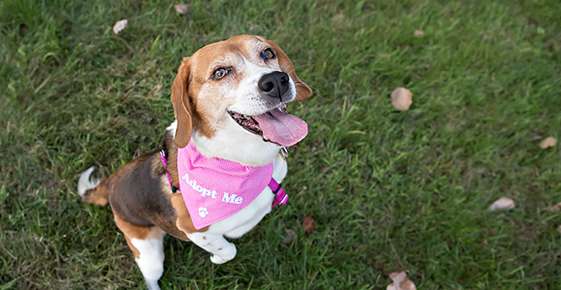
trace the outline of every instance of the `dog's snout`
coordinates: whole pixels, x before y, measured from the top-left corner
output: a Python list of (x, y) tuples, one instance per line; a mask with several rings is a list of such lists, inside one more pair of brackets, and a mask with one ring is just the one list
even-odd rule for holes
[(290, 87), (288, 74), (283, 72), (277, 71), (275, 72), (269, 73), (262, 76), (258, 82), (258, 87), (261, 92), (265, 95), (272, 98), (279, 98), (282, 102), (282, 98), (286, 93)]

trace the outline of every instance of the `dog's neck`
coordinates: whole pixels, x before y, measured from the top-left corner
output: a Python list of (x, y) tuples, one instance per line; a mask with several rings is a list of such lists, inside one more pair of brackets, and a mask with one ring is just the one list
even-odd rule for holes
[(196, 132), (193, 134), (192, 139), (200, 152), (207, 157), (216, 157), (240, 163), (245, 165), (258, 166), (268, 164), (272, 162), (279, 152), (280, 148), (278, 145), (263, 141), (261, 137), (251, 133), (242, 128), (227, 116), (222, 127), (216, 130), (214, 135), (210, 138)]
[[(251, 133), (242, 128), (227, 116), (220, 129), (216, 130), (212, 137), (208, 138), (196, 131), (193, 132), (192, 139), (197, 148), (197, 150), (207, 157), (216, 157), (232, 161), (251, 166), (259, 166), (269, 164), (274, 160), (279, 153), (281, 147), (275, 144), (269, 142), (265, 142), (260, 136)], [(167, 128), (173, 131), (173, 137), (175, 133), (175, 122)]]

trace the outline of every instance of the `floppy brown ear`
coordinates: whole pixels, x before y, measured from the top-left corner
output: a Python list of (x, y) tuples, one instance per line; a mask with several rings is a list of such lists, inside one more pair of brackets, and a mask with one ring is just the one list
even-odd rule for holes
[(275, 51), (277, 55), (279, 64), (283, 71), (289, 74), (290, 78), (294, 81), (296, 88), (296, 94), (297, 92), (296, 100), (302, 101), (307, 99), (312, 96), (313, 93), (311, 88), (298, 77), (295, 71), (294, 65), (293, 64), (287, 55), (274, 41), (268, 40), (268, 43), (272, 46)]
[(185, 147), (189, 142), (191, 136), (193, 124), (192, 119), (192, 111), (190, 99), (188, 91), (189, 86), (190, 64), (190, 58), (183, 58), (182, 62), (179, 68), (171, 89), (171, 98), (175, 116), (177, 123), (177, 127), (175, 135), (175, 142), (178, 147), (181, 148)]

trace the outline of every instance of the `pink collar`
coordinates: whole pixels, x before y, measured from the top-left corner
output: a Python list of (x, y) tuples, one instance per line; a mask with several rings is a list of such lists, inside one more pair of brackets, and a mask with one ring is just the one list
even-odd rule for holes
[[(180, 181), (179, 187), (195, 228), (199, 229), (228, 218), (247, 206), (268, 186), (275, 196), (272, 204), (273, 208), (279, 205), (285, 205), (288, 201), (288, 196), (280, 184), (272, 177), (273, 163), (262, 166), (248, 166), (235, 162), (219, 158), (208, 158), (199, 152), (192, 141), (186, 147), (178, 149), (177, 159), (178, 173)], [(161, 150), (160, 156), (164, 168), (172, 190), (176, 189), (172, 184), (170, 175), (167, 169), (167, 161), (165, 151)]]

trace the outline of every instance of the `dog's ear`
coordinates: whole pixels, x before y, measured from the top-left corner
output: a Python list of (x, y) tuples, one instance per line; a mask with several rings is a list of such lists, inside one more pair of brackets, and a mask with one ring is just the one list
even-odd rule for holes
[(297, 96), (296, 97), (297, 100), (302, 101), (307, 99), (312, 96), (313, 93), (311, 88), (298, 77), (295, 71), (294, 65), (293, 64), (287, 55), (274, 41), (268, 40), (267, 42), (271, 45), (275, 52), (276, 52), (279, 64), (283, 71), (289, 74), (289, 75), (294, 82), (295, 83)]
[(187, 57), (183, 59), (171, 88), (171, 98), (175, 116), (177, 123), (177, 127), (175, 135), (175, 142), (178, 147), (181, 148), (185, 147), (189, 142), (191, 137), (193, 125), (192, 116), (193, 116), (192, 105), (190, 100), (189, 91), (190, 61)]

